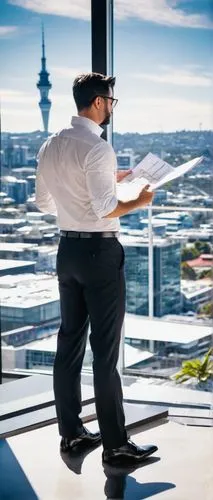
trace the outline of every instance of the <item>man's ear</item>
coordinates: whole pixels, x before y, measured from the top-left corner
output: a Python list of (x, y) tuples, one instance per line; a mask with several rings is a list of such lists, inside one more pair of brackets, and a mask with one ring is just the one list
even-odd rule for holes
[(99, 96), (97, 96), (94, 100), (93, 102), (96, 108), (99, 109), (100, 107), (100, 103), (101, 101)]

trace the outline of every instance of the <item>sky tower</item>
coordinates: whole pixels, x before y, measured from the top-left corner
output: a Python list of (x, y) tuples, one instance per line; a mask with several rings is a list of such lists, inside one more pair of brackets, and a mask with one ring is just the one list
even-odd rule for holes
[(41, 66), (41, 70), (39, 73), (39, 80), (37, 84), (37, 88), (39, 89), (41, 98), (39, 104), (39, 106), (41, 110), (44, 129), (44, 133), (48, 134), (49, 111), (50, 111), (51, 106), (51, 102), (48, 98), (49, 90), (50, 90), (52, 86), (50, 82), (49, 81), (49, 74), (46, 69), (45, 45), (44, 36), (44, 29), (42, 24), (42, 51)]

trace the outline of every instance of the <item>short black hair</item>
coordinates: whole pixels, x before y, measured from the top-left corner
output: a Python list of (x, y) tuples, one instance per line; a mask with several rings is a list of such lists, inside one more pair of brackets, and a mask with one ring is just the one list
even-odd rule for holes
[(80, 111), (85, 108), (88, 108), (92, 103), (95, 98), (100, 95), (108, 95), (110, 88), (114, 88), (116, 78), (111, 76), (106, 76), (100, 73), (90, 72), (92, 73), (82, 74), (77, 76), (74, 81), (73, 86), (73, 95), (78, 111)]

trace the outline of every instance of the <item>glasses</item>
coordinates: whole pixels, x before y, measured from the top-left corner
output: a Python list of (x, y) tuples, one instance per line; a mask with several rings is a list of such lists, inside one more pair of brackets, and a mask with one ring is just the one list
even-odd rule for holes
[(105, 99), (110, 99), (111, 101), (112, 108), (114, 109), (118, 102), (118, 99), (115, 98), (111, 96), (101, 95), (100, 94), (95, 96), (94, 96), (93, 100), (94, 99), (97, 97), (101, 97)]

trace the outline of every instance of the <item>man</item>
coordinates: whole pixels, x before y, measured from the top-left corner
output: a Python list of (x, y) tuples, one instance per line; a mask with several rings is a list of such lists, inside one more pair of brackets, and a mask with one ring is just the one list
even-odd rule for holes
[[(67, 451), (80, 444), (95, 445), (102, 440), (103, 446), (103, 461), (112, 464), (121, 460), (139, 462), (157, 450), (156, 446), (139, 447), (127, 439), (123, 407), (122, 403), (123, 399), (120, 378), (116, 368), (119, 352), (120, 335), (125, 309), (124, 251), (117, 238), (119, 229), (119, 217), (132, 210), (146, 206), (152, 200), (153, 194), (147, 190), (148, 186), (142, 190), (137, 199), (126, 202), (118, 201), (116, 194), (116, 156), (112, 147), (100, 137), (103, 131), (100, 125), (109, 124), (113, 108), (117, 101), (113, 96), (115, 78), (95, 73), (90, 73), (76, 77), (73, 86), (73, 94), (79, 115), (72, 118), (72, 127), (65, 129), (50, 137), (42, 147), (39, 153), (36, 188), (36, 204), (41, 211), (56, 215), (61, 235), (57, 258), (57, 270), (59, 285), (61, 312), (61, 324), (58, 335), (57, 350), (54, 367), (54, 387), (56, 407), (62, 451)], [(83, 426), (79, 415), (81, 411), (81, 398), (80, 377), (87, 337), (89, 320), (91, 327), (90, 341), (93, 354), (94, 387), (97, 416), (101, 433), (92, 434)], [(118, 173), (119, 180), (124, 177), (124, 173)]]

